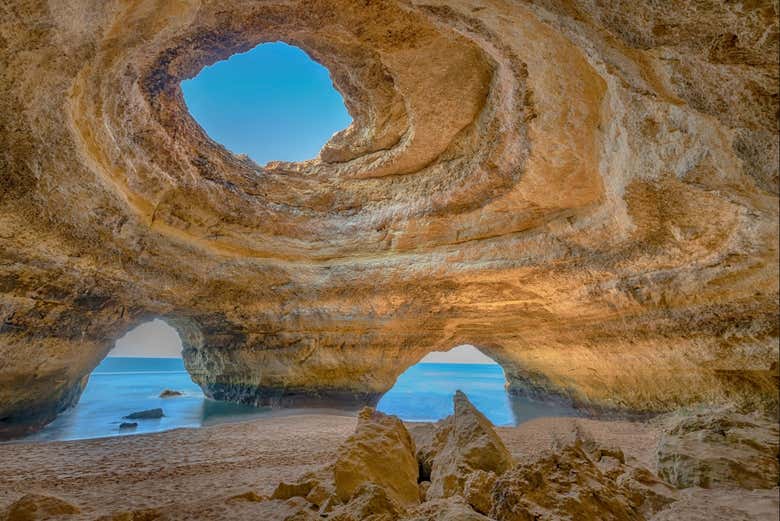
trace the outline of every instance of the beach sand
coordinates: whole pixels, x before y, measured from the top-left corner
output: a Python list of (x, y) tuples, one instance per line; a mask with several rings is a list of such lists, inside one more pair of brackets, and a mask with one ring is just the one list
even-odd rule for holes
[[(0, 445), (0, 510), (26, 493), (37, 493), (59, 497), (79, 507), (81, 513), (67, 519), (92, 519), (112, 512), (155, 507), (170, 512), (191, 512), (183, 517), (192, 519), (218, 517), (226, 498), (249, 491), (268, 495), (281, 480), (291, 480), (332, 460), (340, 443), (352, 433), (356, 423), (355, 416), (307, 413), (264, 418), (246, 422), (218, 425), (196, 429), (181, 429), (160, 433), (77, 441), (38, 443), (13, 443)], [(604, 444), (620, 447), (628, 457), (652, 470), (660, 429), (652, 423), (605, 421), (570, 418), (541, 418), (513, 427), (496, 428), (517, 461), (530, 461), (554, 449), (560, 443), (573, 439), (577, 429)], [(242, 518), (240, 509), (231, 511), (230, 518)], [(257, 518), (257, 508), (246, 515)]]

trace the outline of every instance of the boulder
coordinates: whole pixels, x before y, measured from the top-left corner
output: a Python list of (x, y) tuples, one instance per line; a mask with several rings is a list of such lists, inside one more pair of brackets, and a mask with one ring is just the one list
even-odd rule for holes
[(662, 436), (657, 453), (657, 464), (659, 475), (667, 481), (680, 488), (696, 486), (705, 488), (716, 487), (738, 487), (751, 489), (776, 487), (778, 483), (778, 439), (780, 432), (777, 422), (757, 415), (746, 415), (729, 412), (704, 412), (671, 421)]
[(160, 398), (169, 398), (181, 396), (183, 395), (183, 393), (179, 391), (168, 389), (164, 389), (159, 395)]
[(484, 514), (489, 514), (492, 508), (492, 491), (497, 479), (496, 474), (490, 471), (476, 470), (468, 475), (465, 481), (463, 495), (471, 507), (478, 512)]
[(396, 417), (383, 414), (371, 408), (364, 408), (359, 414), (355, 433), (346, 440), (339, 449), (336, 461), (332, 468), (333, 478), (336, 493), (341, 501), (346, 503), (355, 495), (362, 486), (371, 483), (375, 484), (386, 490), (388, 496), (402, 505), (415, 504), (419, 502), (418, 476), (418, 464), (414, 455), (415, 451), (414, 444), (403, 423)]
[(163, 410), (160, 408), (156, 408), (147, 410), (135, 412), (123, 417), (125, 419), (156, 419), (160, 418), (164, 416)]
[(0, 516), (0, 520), (5, 521), (33, 521), (49, 519), (56, 516), (67, 516), (80, 513), (79, 508), (63, 500), (56, 497), (37, 494), (27, 494), (10, 504)]
[(372, 483), (368, 483), (360, 487), (348, 503), (335, 509), (327, 518), (333, 521), (397, 521), (405, 512), (404, 507), (389, 495), (387, 490)]
[(439, 424), (432, 443), (431, 485), (428, 491), (427, 499), (443, 498), (458, 494), (463, 494), (466, 481), (470, 473), (479, 470), (494, 473), (497, 477), (510, 469), (513, 463), (511, 455), (494, 429), (490, 421), (471, 404), (464, 393), (457, 391), (454, 397), (454, 415)]
[(119, 430), (133, 430), (137, 428), (138, 424), (137, 422), (121, 422), (119, 426)]
[[(532, 463), (519, 465), (498, 478), (493, 488), (490, 517), (499, 521), (558, 521), (562, 520), (591, 521), (644, 521), (658, 509), (674, 500), (674, 491), (647, 471), (634, 472), (636, 468), (622, 463), (619, 452), (604, 450), (594, 450), (581, 440), (577, 440), (572, 444), (564, 447), (552, 454)], [(641, 487), (628, 482), (632, 479), (642, 483)]]
[(490, 518), (476, 512), (470, 506), (464, 499), (458, 496), (454, 496), (446, 499), (438, 499), (426, 502), (410, 511), (402, 521), (491, 521)]

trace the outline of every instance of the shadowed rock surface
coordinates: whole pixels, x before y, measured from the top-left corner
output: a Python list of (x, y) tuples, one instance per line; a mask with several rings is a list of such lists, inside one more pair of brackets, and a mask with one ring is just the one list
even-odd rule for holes
[(704, 488), (721, 487), (735, 487), (751, 489), (776, 487), (780, 482), (779, 461), (780, 428), (776, 421), (754, 415), (743, 415), (732, 412), (717, 412), (713, 414), (702, 413), (672, 420), (661, 440), (658, 452), (658, 465), (659, 475), (669, 482), (680, 488), (695, 486)]
[[(163, 317), (183, 337), (185, 366), (209, 397), (256, 404), (343, 401), (374, 404), (404, 370), (430, 351), (470, 342), (503, 365), (514, 393), (554, 395), (593, 411), (660, 412), (686, 405), (734, 403), (749, 409), (777, 410), (778, 302), (778, 9), (776, 1), (733, 2), (425, 0), (247, 2), (243, 1), (9, 0), (0, 5), (0, 431), (3, 438), (36, 430), (77, 401), (88, 375), (126, 330), (152, 317)], [(211, 141), (187, 113), (178, 83), (203, 67), (264, 42), (280, 40), (300, 47), (329, 69), (354, 121), (329, 141), (314, 160), (261, 167)]]
[[(434, 439), (433, 457), (431, 461), (430, 486), (426, 495), (427, 499), (444, 498), (457, 494), (463, 494), (468, 476), (476, 471), (481, 471), (479, 481), (492, 481), (513, 466), (512, 458), (490, 422), (469, 401), (464, 393), (457, 391), (454, 396), (454, 414), (438, 424)], [(485, 484), (479, 485), (472, 479), (469, 488), (472, 494), (479, 494), (478, 489), (484, 488)], [(493, 480), (481, 472), (493, 474)]]
[(5, 521), (41, 521), (62, 516), (67, 516), (81, 512), (77, 507), (59, 498), (37, 494), (27, 494), (10, 505), (4, 512), (0, 513), (0, 520)]

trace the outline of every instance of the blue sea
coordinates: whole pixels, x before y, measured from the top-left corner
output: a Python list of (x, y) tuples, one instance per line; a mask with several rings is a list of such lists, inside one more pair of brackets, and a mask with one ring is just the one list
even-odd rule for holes
[[(191, 380), (181, 359), (108, 357), (95, 369), (79, 402), (75, 407), (65, 412), (39, 432), (27, 437), (24, 441), (49, 441), (82, 439), (156, 432), (179, 428), (195, 428), (207, 425), (245, 420), (274, 414), (271, 409), (209, 400)], [(422, 363), (411, 367), (399, 377), (394, 387), (380, 399), (377, 409), (408, 421), (435, 421), (452, 414), (452, 396), (458, 388), (496, 425), (514, 425), (539, 416), (577, 415), (573, 409), (509, 396), (506, 391), (503, 369), (497, 365)], [(133, 412), (160, 407), (165, 415), (160, 419), (137, 420), (137, 429), (118, 431), (123, 417)], [(159, 394), (166, 389), (182, 392), (182, 396), (160, 399)]]

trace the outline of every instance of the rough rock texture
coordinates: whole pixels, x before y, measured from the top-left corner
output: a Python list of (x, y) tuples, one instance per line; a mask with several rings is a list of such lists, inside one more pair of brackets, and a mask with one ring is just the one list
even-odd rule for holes
[[(664, 411), (683, 404), (736, 402), (751, 407), (776, 407), (778, 338), (778, 7), (775, 1), (420, 0), (247, 2), (242, 0), (8, 0), (0, 3), (0, 431), (5, 437), (38, 428), (77, 400), (90, 372), (127, 328), (161, 316), (182, 335), (186, 367), (208, 395), (218, 399), (271, 404), (336, 400), (370, 403), (392, 386), (398, 374), (431, 350), (472, 342), (504, 366), (514, 392), (554, 393), (594, 410)], [(206, 65), (275, 39), (299, 46), (328, 68), (355, 121), (309, 162), (257, 165), (212, 142), (187, 113), (178, 84)]]
[(336, 494), (344, 503), (354, 496), (364, 484), (371, 483), (378, 485), (385, 489), (389, 497), (403, 505), (419, 502), (418, 479), (418, 467), (413, 442), (403, 423), (396, 417), (383, 414), (369, 408), (364, 408), (359, 415), (355, 433), (340, 447), (338, 456), (333, 467), (333, 477)]
[(36, 494), (28, 494), (19, 499), (11, 504), (4, 512), (0, 512), (0, 521), (32, 521), (45, 520), (60, 516), (66, 516), (79, 513), (80, 509), (61, 499), (54, 497)]
[(680, 488), (693, 487), (737, 487), (751, 489), (776, 487), (780, 481), (779, 457), (780, 429), (776, 421), (754, 415), (742, 415), (731, 412), (710, 412), (677, 418), (669, 425), (660, 442), (658, 450), (658, 473), (667, 481)]
[[(496, 482), (493, 489), (493, 505), (489, 516), (499, 521), (587, 521), (641, 521), (648, 519), (647, 515), (673, 501), (674, 490), (643, 469), (639, 469), (643, 481), (641, 489), (632, 486), (637, 476), (636, 469), (625, 465), (620, 454), (612, 454), (599, 450), (589, 450), (586, 443), (580, 441), (562, 448), (557, 453), (529, 464), (521, 464), (509, 471)], [(659, 502), (659, 496), (666, 499)]]
[[(462, 495), (471, 473), (476, 471), (489, 472), (496, 476), (500, 476), (513, 466), (512, 457), (491, 424), (468, 400), (464, 393), (457, 391), (454, 396), (454, 414), (439, 424), (435, 435), (434, 454), (431, 462), (430, 485), (426, 495), (428, 499), (444, 498), (458, 494)], [(481, 474), (479, 478), (471, 478), (470, 492), (479, 503), (480, 489), (484, 487), (479, 483), (491, 479)]]

